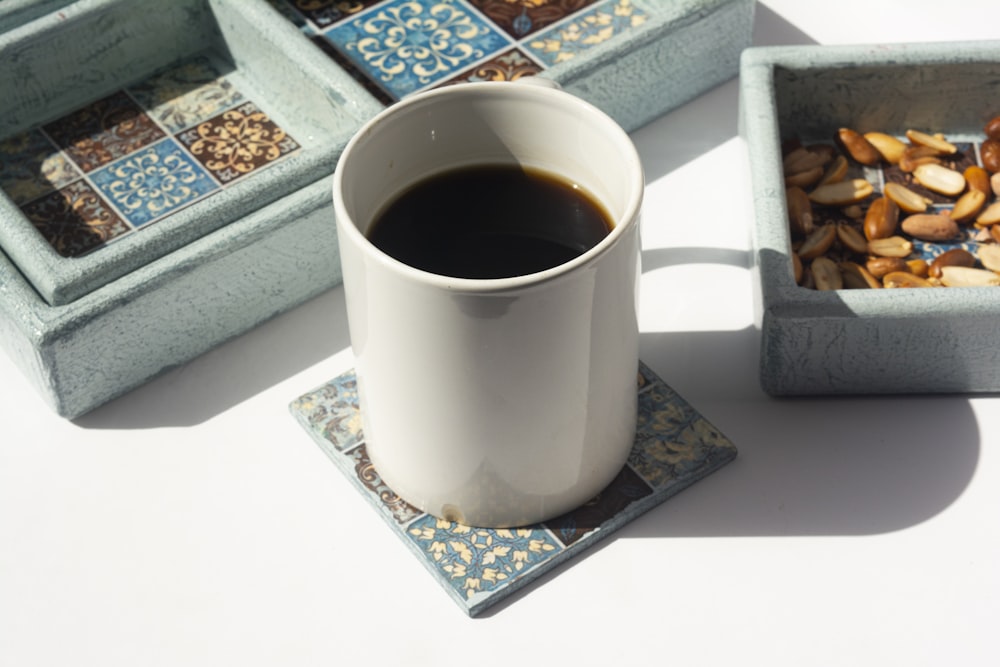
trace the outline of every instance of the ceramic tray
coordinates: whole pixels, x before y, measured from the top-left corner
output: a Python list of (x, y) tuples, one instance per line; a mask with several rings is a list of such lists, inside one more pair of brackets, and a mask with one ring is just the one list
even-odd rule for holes
[(753, 2), (705, 0), (668, 3), (615, 0), (560, 2), (386, 0), (345, 3), (316, 0), (176, 0), (149, 12), (146, 3), (130, 0), (16, 1), (0, 5), (0, 213), (0, 342), (59, 414), (74, 417), (339, 282), (340, 277), (328, 182), (343, 145), (362, 123), (389, 103), (420, 90), (472, 80), (508, 80), (540, 73), (607, 111), (629, 130), (734, 75), (740, 50), (750, 42)]
[[(1000, 42), (779, 47), (754, 48), (744, 52), (741, 73), (741, 126), (752, 171), (756, 220), (754, 230), (759, 324), (762, 331), (760, 379), (764, 389), (774, 395), (978, 392), (1000, 392), (1000, 347), (995, 343), (1000, 315), (1000, 287), (960, 287), (912, 289), (850, 289), (819, 291), (798, 286), (792, 275), (791, 244), (782, 170), (781, 140), (796, 137), (807, 143), (829, 141), (841, 126), (902, 136), (909, 129), (942, 133), (958, 142), (960, 164), (976, 164), (986, 121), (1000, 113)], [(915, 243), (916, 254), (932, 257), (951, 247), (969, 247), (972, 230), (966, 227), (960, 236), (945, 244)], [(901, 178), (898, 169), (869, 169), (876, 197), (887, 181)], [(939, 198), (932, 210), (949, 210), (952, 204)]]

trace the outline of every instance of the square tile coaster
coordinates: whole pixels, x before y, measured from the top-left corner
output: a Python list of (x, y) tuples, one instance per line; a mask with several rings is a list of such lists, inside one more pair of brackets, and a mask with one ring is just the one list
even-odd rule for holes
[(637, 379), (639, 410), (636, 440), (628, 461), (615, 480), (595, 498), (575, 510), (541, 524), (511, 529), (480, 529), (438, 519), (406, 503), (383, 483), (368, 457), (362, 432), (354, 371), (349, 371), (292, 402), (289, 410), (343, 474), (368, 501), (444, 589), (468, 615), (475, 616), (610, 535), (619, 528), (733, 460), (738, 453), (734, 445), (649, 368), (641, 363)]

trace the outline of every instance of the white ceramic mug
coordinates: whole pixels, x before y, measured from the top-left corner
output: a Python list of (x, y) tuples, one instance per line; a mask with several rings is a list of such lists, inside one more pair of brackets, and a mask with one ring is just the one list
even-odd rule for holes
[[(530, 524), (560, 515), (588, 501), (612, 481), (624, 464), (633, 444), (637, 413), (636, 384), (638, 357), (637, 294), (640, 250), (639, 219), (644, 183), (641, 162), (627, 134), (610, 117), (578, 98), (558, 89), (505, 83), (466, 83), (419, 94), (390, 106), (364, 126), (346, 146), (334, 174), (334, 202), (351, 340), (355, 358), (364, 437), (372, 463), (384, 482), (409, 503), (433, 515), (468, 525), (498, 527)], [(614, 229), (590, 251), (554, 268), (524, 276), (484, 280), (447, 277), (415, 269), (381, 252), (365, 237), (369, 226), (387, 203), (418, 180), (459, 167), (514, 162), (559, 175), (589, 192), (613, 218)]]

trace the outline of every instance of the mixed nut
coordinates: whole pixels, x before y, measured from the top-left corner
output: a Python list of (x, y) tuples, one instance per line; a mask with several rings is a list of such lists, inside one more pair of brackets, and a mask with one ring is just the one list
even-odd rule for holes
[[(804, 287), (822, 290), (869, 288), (958, 286), (1000, 286), (1000, 115), (985, 123), (985, 139), (979, 143), (978, 154), (973, 144), (952, 143), (942, 134), (909, 129), (903, 138), (880, 132), (860, 132), (844, 127), (837, 132), (833, 143), (804, 144), (796, 139), (786, 141), (782, 148), (788, 219), (792, 236), (792, 260), (795, 282)], [(937, 249), (926, 259), (918, 251), (930, 244), (955, 245), (949, 249)], [(884, 182), (873, 184), (865, 173), (880, 168)]]

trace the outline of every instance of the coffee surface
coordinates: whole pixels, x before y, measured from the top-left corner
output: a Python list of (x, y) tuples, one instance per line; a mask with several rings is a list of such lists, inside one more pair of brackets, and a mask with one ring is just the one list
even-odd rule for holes
[(370, 227), (368, 237), (373, 244), (389, 255), (413, 267), (432, 273), (460, 278), (489, 279), (512, 277), (538, 272), (560, 265), (582, 254), (597, 244), (609, 233), (613, 223), (603, 208), (581, 189), (555, 175), (514, 165), (494, 165), (462, 168), (433, 176), (406, 190), (382, 211)]

